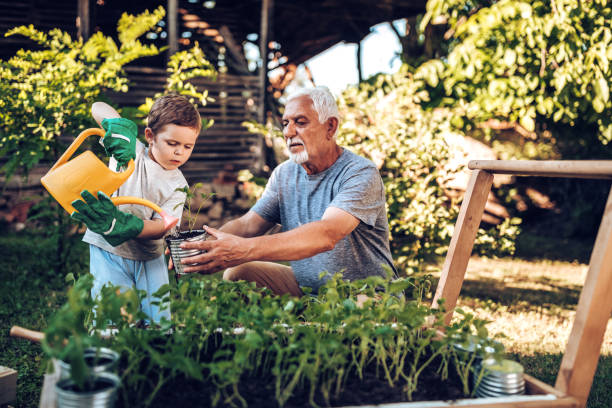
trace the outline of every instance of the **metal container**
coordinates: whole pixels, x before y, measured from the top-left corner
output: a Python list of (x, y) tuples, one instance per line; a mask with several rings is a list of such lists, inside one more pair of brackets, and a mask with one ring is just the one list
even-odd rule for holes
[[(91, 370), (89, 374), (98, 374), (104, 372), (116, 373), (119, 359), (119, 354), (111, 349), (101, 347), (103, 348), (87, 348), (84, 352), (85, 365)], [(59, 361), (60, 371), (60, 379), (70, 378), (71, 372), (70, 364), (64, 361)]]
[(477, 380), (474, 376), (475, 397), (495, 397), (513, 395), (520, 395), (525, 393), (524, 371), (522, 365), (514, 361), (505, 359), (498, 361), (494, 359), (485, 359), (480, 363), (483, 371), (481, 380), (477, 384)]
[[(478, 337), (474, 336), (469, 336), (466, 341), (463, 342), (455, 341), (452, 345), (457, 352), (467, 354), (475, 353), (475, 359), (479, 361), (495, 353), (495, 347), (491, 346), (483, 346), (477, 342)], [(493, 341), (497, 346), (499, 348), (503, 351), (504, 347), (500, 342)]]
[(186, 250), (180, 248), (180, 244), (184, 242), (202, 241), (206, 239), (207, 233), (203, 230), (193, 230), (189, 231), (180, 231), (177, 236), (173, 235), (170, 235), (165, 238), (168, 248), (169, 247), (172, 260), (177, 278), (185, 275), (183, 268), (184, 266), (181, 262), (182, 259), (200, 254), (205, 252), (197, 249), (190, 249)]
[(79, 391), (75, 390), (75, 384), (72, 380), (68, 378), (58, 381), (55, 388), (57, 395), (57, 408), (109, 408), (114, 406), (117, 395), (117, 391), (120, 385), (120, 380), (118, 376), (112, 373), (102, 372), (94, 376), (96, 389), (89, 391)]

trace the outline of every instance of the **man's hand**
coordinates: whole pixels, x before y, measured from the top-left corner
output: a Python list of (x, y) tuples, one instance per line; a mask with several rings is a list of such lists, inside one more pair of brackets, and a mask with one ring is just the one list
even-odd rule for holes
[(185, 242), (181, 244), (181, 248), (186, 249), (199, 249), (207, 252), (191, 257), (182, 259), (184, 273), (190, 273), (197, 272), (205, 274), (210, 274), (250, 261), (249, 254), (248, 239), (220, 231), (210, 227), (204, 226), (205, 231), (215, 239), (203, 241)]
[(89, 229), (103, 236), (103, 238), (113, 246), (116, 246), (139, 235), (144, 226), (143, 220), (133, 215), (119, 211), (106, 194), (100, 191), (98, 193), (98, 198), (94, 197), (89, 191), (85, 190), (81, 194), (83, 200), (76, 200), (72, 202), (72, 206), (78, 211), (71, 214), (71, 217), (86, 224)]
[(119, 166), (123, 166), (136, 157), (135, 151), (137, 134), (137, 125), (129, 119), (123, 118), (109, 118), (103, 120), (101, 125), (107, 131), (102, 141), (108, 156), (112, 156), (116, 159)]

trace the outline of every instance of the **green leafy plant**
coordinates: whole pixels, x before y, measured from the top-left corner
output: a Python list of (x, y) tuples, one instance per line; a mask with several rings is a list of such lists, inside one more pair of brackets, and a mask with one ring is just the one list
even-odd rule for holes
[[(609, 159), (612, 147), (612, 100), (609, 95), (612, 84), (612, 9), (609, 1), (582, 2), (575, 0), (548, 1), (432, 0), (427, 3), (427, 9), (422, 28), (434, 21), (446, 21), (448, 52), (443, 58), (433, 59), (414, 69), (415, 76), (428, 96), (424, 108), (429, 109), (450, 108), (453, 123), (460, 129), (491, 144), (501, 159)], [(581, 190), (588, 189), (590, 195), (605, 197), (610, 189), (602, 184), (585, 186), (584, 181), (564, 180), (542, 183), (535, 188), (554, 199), (562, 216), (554, 215), (554, 224), (564, 226), (559, 233), (566, 237), (585, 236), (584, 226), (596, 225), (603, 207), (584, 202)]]
[(187, 220), (188, 231), (193, 230), (197, 221), (197, 218), (201, 210), (208, 200), (210, 200), (216, 193), (201, 192), (204, 183), (198, 182), (191, 187), (187, 186), (181, 188), (177, 188), (175, 191), (179, 191), (185, 193), (186, 199), (184, 204), (179, 204), (173, 208), (176, 209), (182, 206), (184, 215)]
[[(147, 116), (155, 100), (167, 93), (176, 93), (184, 95), (188, 97), (191, 103), (197, 107), (204, 106), (209, 102), (214, 100), (208, 95), (208, 90), (196, 86), (195, 80), (203, 78), (216, 79), (216, 71), (213, 65), (207, 60), (205, 54), (196, 41), (194, 45), (190, 50), (180, 51), (170, 56), (166, 70), (168, 74), (164, 91), (156, 94), (152, 97), (147, 97), (144, 103), (137, 108), (133, 113), (134, 117), (144, 120)], [(205, 130), (214, 125), (214, 119), (202, 118), (202, 130)]]
[(99, 298), (93, 299), (90, 294), (93, 284), (93, 276), (89, 274), (83, 274), (77, 281), (72, 274), (68, 274), (66, 280), (73, 283), (67, 294), (67, 303), (62, 306), (50, 320), (42, 343), (43, 349), (47, 356), (61, 360), (70, 367), (70, 377), (74, 382), (77, 390), (82, 391), (94, 390), (95, 380), (94, 372), (89, 368), (85, 352), (89, 348), (97, 348), (108, 345), (107, 337), (110, 330), (119, 330), (133, 325), (146, 317), (139, 309), (140, 303), (139, 296), (143, 295), (133, 290), (121, 290), (121, 288), (108, 285), (103, 287)]
[[(612, 101), (610, 97), (612, 46), (612, 10), (608, 1), (581, 2), (576, 0), (546, 1), (497, 1), (433, 0), (428, 2), (423, 27), (435, 19), (446, 19), (448, 23), (447, 37), (451, 43), (449, 54), (443, 59), (429, 61), (417, 68), (415, 76), (422, 82), (430, 97), (430, 106), (462, 106), (462, 113), (457, 112), (458, 118), (468, 129), (491, 119), (517, 123), (539, 141), (548, 145), (558, 138), (574, 146), (581, 145), (580, 141), (593, 141), (595, 135), (604, 146), (612, 140)], [(554, 131), (552, 137), (544, 131), (548, 128)], [(563, 127), (574, 131), (560, 132)]]
[[(177, 286), (164, 286), (155, 296), (172, 299), (172, 321), (144, 330), (133, 324), (138, 315), (138, 293), (107, 286), (97, 300), (90, 299), (91, 278), (86, 276), (79, 279), (69, 294), (69, 302), (58, 311), (46, 333), (49, 340), (44, 349), (54, 356), (67, 356), (66, 345), (99, 342), (122, 354), (122, 406), (159, 406), (191, 398), (201, 404), (245, 406), (253, 390), (244, 395), (240, 388), (243, 381), (252, 382), (256, 378), (265, 378), (266, 388), (256, 391), (271, 404), (286, 405), (298, 398), (300, 403), (313, 406), (328, 405), (341, 395), (348, 380), (357, 378), (364, 380), (373, 375), (388, 386), (401, 389), (405, 399), (410, 400), (421, 385), (423, 373), (438, 373), (437, 387), (456, 374), (447, 368), (454, 361), (460, 361), (464, 370), (472, 371), (473, 361), (453, 352), (452, 344), (468, 336), (483, 344), (489, 343), (483, 322), (464, 313), (450, 326), (443, 326), (444, 309), (432, 309), (419, 299), (406, 296), (405, 292), (420, 293), (418, 280), (405, 278), (390, 282), (379, 277), (352, 282), (345, 282), (336, 274), (320, 290), (317, 296), (297, 298), (275, 296), (246, 282), (230, 282), (208, 277), (181, 280)], [(108, 339), (99, 336), (108, 327), (110, 321), (115, 331)], [(357, 300), (359, 295), (369, 296), (361, 308)], [(452, 336), (439, 336), (440, 330), (447, 330)], [(90, 310), (95, 310), (96, 318), (92, 320)]]
[(49, 195), (45, 195), (42, 199), (34, 198), (38, 201), (33, 205), (28, 213), (28, 223), (36, 233), (38, 238), (43, 248), (48, 248), (49, 253), (46, 257), (47, 262), (53, 273), (57, 276), (64, 276), (68, 273), (76, 273), (86, 266), (86, 258), (82, 255), (87, 246), (81, 241), (81, 237), (74, 233), (77, 229), (67, 212)]
[(161, 7), (151, 12), (146, 11), (136, 16), (123, 14), (118, 24), (119, 45), (113, 39), (98, 32), (86, 41), (71, 38), (69, 34), (55, 28), (46, 33), (31, 26), (21, 26), (9, 30), (4, 36), (22, 35), (32, 40), (41, 50), (20, 50), (11, 59), (0, 61), (0, 75), (3, 79), (0, 83), (0, 155), (8, 159), (1, 169), (9, 179), (18, 169), (25, 176), (41, 160), (54, 160), (63, 150), (59, 135), (75, 134), (84, 129), (92, 120), (89, 110), (92, 103), (100, 99), (100, 95), (107, 90), (127, 93), (128, 83), (122, 66), (138, 58), (158, 54), (159, 50), (154, 45), (144, 45), (137, 39), (154, 26), (166, 14)]

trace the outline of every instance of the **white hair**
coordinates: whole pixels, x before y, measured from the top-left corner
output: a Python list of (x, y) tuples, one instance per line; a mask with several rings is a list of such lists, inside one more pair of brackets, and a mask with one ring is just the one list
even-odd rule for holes
[(340, 119), (336, 100), (328, 88), (324, 86), (319, 86), (314, 88), (305, 88), (295, 92), (288, 97), (287, 102), (302, 96), (307, 96), (312, 100), (313, 109), (317, 112), (320, 123), (323, 123), (330, 118), (334, 117), (339, 120)]

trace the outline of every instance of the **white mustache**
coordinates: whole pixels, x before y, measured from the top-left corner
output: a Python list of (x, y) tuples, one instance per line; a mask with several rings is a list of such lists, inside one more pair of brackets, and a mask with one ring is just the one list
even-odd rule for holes
[(287, 148), (290, 148), (292, 144), (299, 144), (303, 146), (304, 144), (304, 143), (301, 138), (296, 136), (297, 137), (292, 138), (287, 140)]

